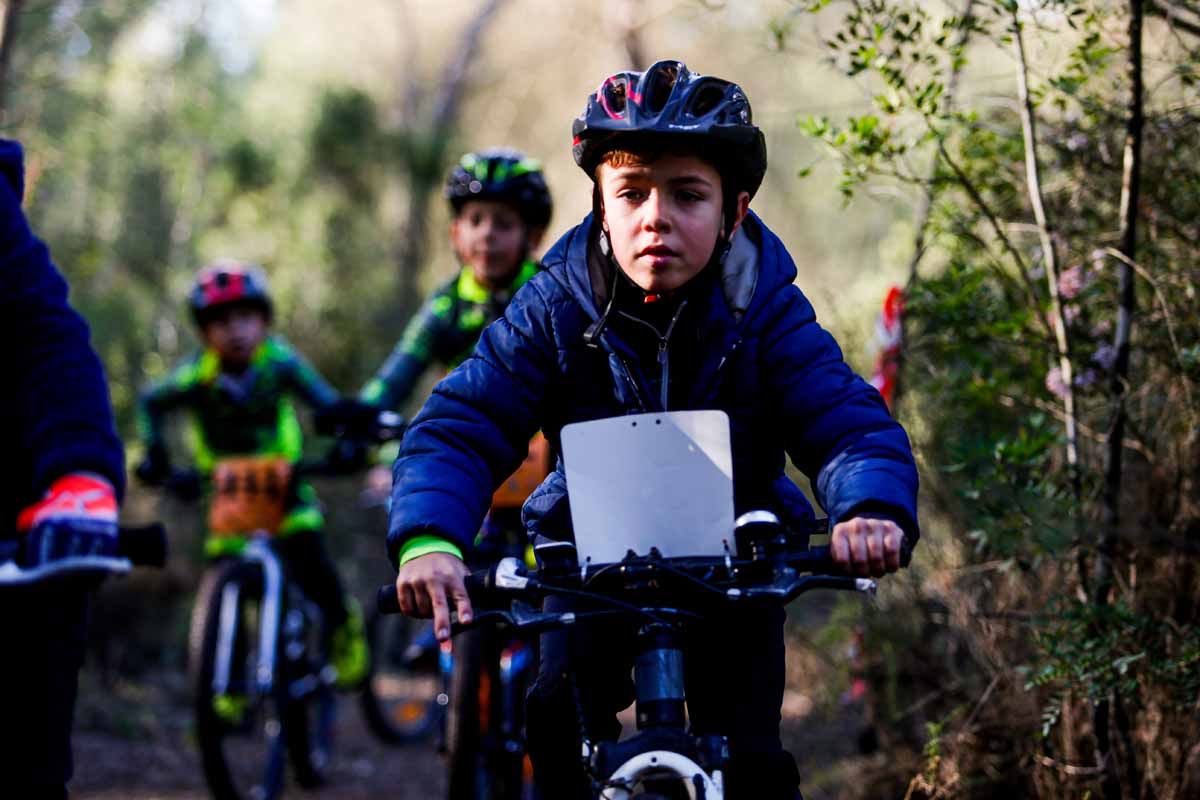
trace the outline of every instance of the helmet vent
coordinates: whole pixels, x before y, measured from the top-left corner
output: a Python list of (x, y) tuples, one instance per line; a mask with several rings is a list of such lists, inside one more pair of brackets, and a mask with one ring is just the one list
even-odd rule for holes
[(645, 88), (642, 94), (642, 109), (650, 114), (657, 114), (662, 111), (671, 95), (679, 76), (679, 64), (672, 63), (659, 66), (646, 75)]
[(724, 98), (729, 86), (727, 82), (708, 81), (693, 90), (688, 110), (693, 117), (702, 117), (715, 110)]
[(611, 118), (618, 119), (624, 117), (627, 109), (628, 79), (623, 75), (614, 75), (605, 81), (598, 93), (600, 101), (605, 110)]

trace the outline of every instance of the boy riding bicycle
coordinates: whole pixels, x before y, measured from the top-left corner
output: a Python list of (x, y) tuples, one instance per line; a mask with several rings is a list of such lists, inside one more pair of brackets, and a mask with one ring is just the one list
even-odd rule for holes
[[(552, 201), (539, 162), (513, 149), (491, 148), (464, 155), (447, 177), (444, 192), (451, 210), (450, 240), (461, 267), (459, 273), (429, 296), (378, 373), (362, 389), (359, 400), (388, 409), (400, 409), (408, 400), (419, 378), (434, 362), (451, 369), (469, 357), (484, 329), (501, 316), (514, 294), (536, 274), (540, 267), (531, 256), (541, 241), (552, 214)], [(517, 511), (528, 495), (530, 482), (536, 487), (549, 467), (544, 438), (535, 437), (523, 472), (510, 479), (511, 490), (498, 492), (479, 538), (494, 550), (503, 550), (505, 542), (515, 535), (525, 545)], [(444, 539), (436, 538), (412, 543), (410, 551), (463, 553)]]
[[(136, 472), (147, 483), (161, 483), (173, 479), (179, 494), (201, 494), (200, 475), (210, 476), (220, 460), (235, 456), (276, 456), (295, 464), (303, 451), (302, 433), (291, 398), (296, 395), (319, 412), (334, 413), (340, 406), (338, 393), (283, 339), (270, 333), (272, 306), (264, 276), (257, 268), (235, 262), (218, 262), (199, 272), (188, 302), (206, 348), (177, 367), (167, 378), (144, 393), (139, 401), (139, 427), (147, 452)], [(322, 541), (324, 519), (312, 486), (302, 482), (293, 487), (277, 535), (276, 547), (292, 577), (322, 610), (339, 687), (350, 688), (362, 682), (368, 663), (361, 613), (353, 599), (345, 596), (335, 567)], [(166, 415), (185, 410), (191, 413), (190, 442), (194, 463), (200, 474), (180, 479), (172, 470), (165, 434)], [(251, 531), (216, 536), (211, 530), (205, 542), (205, 555), (212, 558), (239, 553)]]
[[(530, 281), (482, 338), (474, 354), (440, 384), (410, 428), (396, 463), (388, 545), (398, 564), (397, 594), (404, 613), (433, 617), (439, 637), (449, 635), (449, 599), (464, 622), (472, 617), (460, 558), (413, 544), (438, 539), (465, 550), (493, 488), (523, 455), (522, 441), (540, 427), (553, 443), (565, 424), (646, 411), (719, 408), (730, 416), (736, 512), (766, 508), (796, 526), (813, 518), (812, 508), (784, 473), (785, 455), (809, 477), (834, 526), (830, 543), (837, 563), (852, 574), (876, 576), (899, 569), (904, 538), (917, 540), (917, 475), (907, 438), (873, 389), (850, 371), (832, 337), (817, 325), (811, 305), (793, 284), (797, 271), (781, 241), (747, 208), (766, 171), (765, 142), (741, 88), (669, 60), (640, 73), (617, 73), (603, 82), (573, 126), (575, 160), (593, 181), (593, 213), (561, 239), (545, 259), (546, 270)], [(795, 798), (799, 775), (778, 734), (784, 679), (783, 613), (719, 616), (706, 621), (701, 656), (688, 658), (689, 716), (693, 731), (727, 734), (731, 756), (726, 784), (731, 797)], [(594, 739), (616, 738), (621, 729), (613, 716), (631, 700), (620, 647), (577, 632), (570, 650), (561, 638), (543, 640), (539, 677), (528, 699), (527, 737), (539, 787), (548, 798), (587, 796), (588, 786), (580, 764), (575, 690), (584, 724)], [(531, 532), (562, 540), (572, 535), (562, 461), (524, 506), (524, 518)]]

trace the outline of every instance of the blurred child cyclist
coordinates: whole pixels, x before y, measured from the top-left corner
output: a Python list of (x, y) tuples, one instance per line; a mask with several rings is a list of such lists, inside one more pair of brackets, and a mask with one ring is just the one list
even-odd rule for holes
[[(302, 432), (292, 400), (295, 395), (319, 412), (333, 412), (341, 406), (339, 395), (283, 338), (271, 333), (272, 305), (264, 275), (258, 268), (233, 261), (220, 261), (200, 270), (188, 300), (205, 349), (184, 362), (139, 399), (139, 428), (147, 453), (136, 472), (140, 480), (157, 485), (173, 478), (178, 494), (200, 496), (200, 475), (173, 472), (165, 433), (166, 416), (175, 411), (189, 411), (191, 455), (200, 474), (210, 476), (218, 462), (232, 456), (278, 456), (293, 464), (302, 456)], [(323, 612), (332, 661), (341, 688), (353, 688), (365, 678), (368, 662), (361, 612), (353, 599), (344, 595), (339, 577), (320, 535), (325, 522), (312, 486), (298, 481), (290, 493), (274, 546), (294, 579)], [(211, 529), (205, 542), (206, 557), (216, 558), (241, 552), (248, 532), (217, 536)]]
[[(360, 393), (360, 400), (395, 411), (407, 402), (419, 378), (434, 361), (450, 370), (469, 356), (484, 329), (503, 314), (511, 298), (540, 268), (531, 256), (542, 239), (552, 214), (552, 201), (539, 162), (514, 149), (492, 148), (464, 155), (448, 175), (444, 191), (451, 208), (450, 240), (462, 267), (456, 276), (433, 292), (411, 322), (386, 362)], [(539, 435), (532, 440), (527, 462), (498, 491), (479, 538), (498, 547), (515, 534), (525, 548), (518, 512), (529, 492), (542, 480), (550, 467), (545, 439)], [(447, 547), (443, 539), (415, 543), (414, 548), (430, 547), (429, 553)], [(381, 483), (390, 488), (391, 479), (390, 462)]]

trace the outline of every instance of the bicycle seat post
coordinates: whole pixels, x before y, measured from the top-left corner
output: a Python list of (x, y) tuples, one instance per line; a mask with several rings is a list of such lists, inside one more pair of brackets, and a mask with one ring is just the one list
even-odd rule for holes
[(634, 673), (636, 690), (636, 723), (639, 730), (650, 728), (672, 728), (683, 729), (685, 725), (685, 694), (682, 632), (672, 626), (654, 623), (643, 626), (638, 633)]

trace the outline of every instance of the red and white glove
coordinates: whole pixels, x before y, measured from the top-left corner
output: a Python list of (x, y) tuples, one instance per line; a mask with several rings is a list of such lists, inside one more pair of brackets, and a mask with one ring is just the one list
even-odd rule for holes
[(17, 519), (17, 538), (7, 543), (5, 556), (12, 560), (23, 573), (38, 577), (66, 571), (113, 568), (128, 564), (118, 557), (118, 505), (112, 485), (101, 476), (91, 473), (71, 473), (56, 480), (39, 501), (20, 512)]

